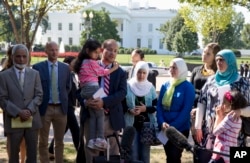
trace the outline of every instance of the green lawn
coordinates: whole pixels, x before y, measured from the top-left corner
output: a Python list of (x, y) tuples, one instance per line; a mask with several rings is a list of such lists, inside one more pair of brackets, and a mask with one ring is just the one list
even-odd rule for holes
[[(171, 60), (177, 56), (169, 55), (145, 55), (145, 60), (148, 61), (154, 62), (158, 65), (159, 65), (161, 60), (164, 60), (165, 64), (168, 66)], [(120, 65), (131, 65), (131, 61), (130, 56), (129, 54), (118, 54), (117, 57), (117, 61), (118, 61)], [(201, 64), (201, 56), (185, 56), (184, 59), (187, 63), (192, 63)], [(32, 57), (31, 62), (31, 64), (33, 64), (44, 60), (48, 58), (36, 57)], [(243, 56), (245, 57), (237, 58), (237, 61), (238, 67), (242, 60), (243, 61), (249, 61), (250, 64), (250, 56), (248, 57)], [(59, 58), (60, 61), (64, 60), (62, 59), (64, 58)], [(3, 56), (2, 54), (0, 58), (4, 57)]]

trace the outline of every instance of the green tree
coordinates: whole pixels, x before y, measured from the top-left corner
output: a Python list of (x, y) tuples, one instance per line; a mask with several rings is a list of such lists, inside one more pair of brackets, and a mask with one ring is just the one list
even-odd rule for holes
[(193, 4), (197, 6), (204, 6), (202, 5), (208, 6), (212, 6), (216, 5), (217, 6), (238, 5), (249, 7), (249, 0), (177, 0), (181, 3), (187, 2), (188, 3)]
[(235, 49), (239, 49), (244, 47), (244, 44), (241, 38), (241, 32), (243, 28), (245, 19), (243, 14), (242, 13), (238, 13), (234, 15), (232, 21), (228, 26), (226, 30), (221, 34), (218, 40), (218, 44), (219, 43), (221, 47), (226, 48)]
[(181, 7), (179, 11), (181, 15), (184, 19), (185, 21), (185, 25), (187, 25), (192, 31), (200, 33), (204, 38), (208, 38), (213, 42), (218, 42), (218, 41), (220, 34), (224, 32), (231, 21), (234, 13), (233, 7), (229, 5), (227, 6), (215, 6), (217, 5), (211, 6), (207, 6), (203, 5), (197, 6), (191, 5), (187, 5), (182, 7)]
[(247, 49), (248, 48), (249, 50), (250, 46), (250, 24), (245, 24), (242, 31), (242, 36), (241, 34), (242, 38), (242, 39)]
[(179, 55), (183, 56), (185, 52), (190, 52), (197, 49), (198, 47), (198, 37), (197, 33), (190, 31), (190, 29), (186, 26), (184, 25), (181, 29), (181, 31), (177, 33), (175, 38), (174, 39), (173, 46), (174, 50), (178, 52), (179, 54)]
[(181, 14), (177, 14), (176, 16), (169, 21), (166, 22), (159, 30), (163, 33), (165, 37), (164, 38), (167, 49), (172, 51), (176, 51), (180, 56), (184, 55), (184, 52), (190, 52), (196, 49), (197, 49), (198, 37), (196, 32), (192, 32), (184, 23), (184, 19), (179, 15)]
[[(89, 31), (89, 37), (92, 38), (96, 39), (101, 42), (102, 42), (107, 39), (109, 39), (111, 38), (116, 40), (119, 41), (121, 40), (118, 34), (118, 30), (116, 29), (117, 25), (117, 23), (115, 20), (111, 20), (110, 15), (109, 17), (110, 13), (104, 8), (103, 8), (99, 11), (92, 10), (88, 10), (85, 12), (89, 14), (91, 11), (93, 14), (92, 24), (92, 28), (90, 28), (90, 31), (85, 30), (82, 32), (80, 41), (82, 45), (86, 40)], [(89, 18), (87, 18), (87, 21), (89, 21)]]
[(173, 43), (177, 33), (180, 31), (181, 31), (181, 29), (184, 25), (184, 20), (178, 13), (176, 16), (169, 21), (168, 21), (161, 27), (160, 27), (159, 31), (164, 34), (164, 42), (168, 50), (172, 51), (173, 49), (174, 51), (173, 44)]
[[(1, 1), (3, 6), (6, 10), (7, 11), (14, 35), (16, 44), (17, 43), (25, 43), (29, 50), (31, 50), (35, 37), (37, 31), (42, 22), (45, 15), (46, 15), (49, 10), (66, 10), (70, 12), (74, 12), (82, 8), (84, 4), (80, 2), (86, 2), (89, 0), (73, 0), (69, 1), (65, 0), (35, 0), (37, 1), (31, 0), (19, 0), (13, 1), (7, 0), (3, 0)], [(19, 23), (20, 21), (20, 27), (19, 25), (18, 21)]]

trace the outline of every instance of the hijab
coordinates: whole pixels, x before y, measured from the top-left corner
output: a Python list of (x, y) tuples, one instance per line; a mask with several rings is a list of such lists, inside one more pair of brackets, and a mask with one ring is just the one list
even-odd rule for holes
[(176, 58), (172, 60), (172, 63), (175, 63), (178, 70), (178, 74), (176, 78), (172, 78), (171, 82), (170, 80), (170, 85), (166, 92), (165, 93), (162, 100), (162, 104), (168, 108), (169, 109), (171, 104), (173, 95), (175, 90), (176, 89), (174, 88), (180, 84), (185, 81), (188, 74), (188, 71), (187, 66), (185, 62), (182, 58)]
[(238, 77), (239, 76), (237, 67), (236, 58), (234, 52), (230, 50), (226, 49), (219, 51), (216, 56), (221, 56), (225, 61), (227, 65), (227, 67), (226, 71), (222, 72), (221, 73), (218, 69), (215, 75), (215, 80), (217, 85), (222, 86), (228, 84), (230, 84), (236, 81)]
[[(152, 86), (153, 86), (152, 83), (150, 83), (147, 79), (149, 72), (149, 68), (148, 64), (144, 61), (139, 61), (136, 65), (134, 70), (134, 74), (132, 78), (128, 81), (128, 84), (131, 89), (132, 92), (137, 96), (142, 97), (149, 93)], [(138, 71), (142, 69), (145, 70), (146, 70), (146, 75), (145, 80), (141, 81), (138, 81), (137, 76)]]

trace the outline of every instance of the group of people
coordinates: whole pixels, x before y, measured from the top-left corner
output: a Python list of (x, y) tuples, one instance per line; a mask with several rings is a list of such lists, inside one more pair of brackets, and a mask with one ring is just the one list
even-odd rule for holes
[[(19, 154), (21, 142), (24, 142), (26, 151), (26, 162), (36, 162), (38, 149), (40, 162), (48, 163), (50, 159), (50, 154), (54, 154), (55, 163), (63, 163), (64, 135), (68, 128), (71, 130), (74, 144), (77, 151), (76, 162), (83, 162), (92, 163), (94, 158), (102, 154), (106, 155), (107, 149), (109, 155), (120, 155), (119, 146), (115, 137), (109, 137), (111, 135), (119, 135), (126, 126), (133, 126), (135, 130), (135, 135), (129, 155), (131, 161), (140, 161), (144, 163), (150, 163), (150, 146), (141, 142), (142, 128), (146, 122), (165, 132), (171, 125), (188, 139), (190, 128), (192, 129), (192, 135), (196, 145), (194, 162), (209, 162), (213, 163), (229, 162), (229, 158), (222, 154), (229, 154), (229, 146), (246, 146), (245, 136), (241, 129), (243, 124), (239, 116), (250, 116), (250, 108), (248, 104), (250, 99), (249, 92), (249, 82), (238, 74), (235, 54), (230, 50), (221, 50), (219, 44), (211, 43), (206, 46), (202, 55), (203, 65), (194, 69), (189, 82), (187, 79), (188, 71), (185, 61), (180, 58), (175, 58), (170, 62), (169, 69), (170, 79), (163, 84), (158, 95), (155, 87), (156, 75), (151, 72), (148, 65), (144, 60), (144, 53), (139, 49), (135, 49), (130, 56), (134, 67), (128, 73), (123, 70), (116, 61), (118, 49), (118, 43), (112, 39), (105, 40), (102, 44), (93, 39), (87, 39), (77, 57), (65, 58), (64, 63), (58, 61), (58, 45), (54, 42), (47, 42), (45, 49), (47, 60), (34, 64), (30, 69), (29, 64), (29, 52), (25, 45), (19, 44), (13, 46), (10, 52), (9, 58), (6, 62), (6, 66), (0, 74), (0, 105), (4, 112), (4, 127), (7, 138), (7, 150), (9, 157), (9, 162), (19, 162)], [(183, 150), (175, 146), (175, 143), (170, 140), (163, 144), (167, 163), (180, 163)], [(12, 126), (15, 118), (19, 118), (20, 123), (31, 121), (31, 127), (23, 126), (16, 128)], [(74, 111), (79, 102), (81, 106), (80, 117), (80, 126), (78, 126)], [(54, 138), (48, 150), (49, 134), (51, 123), (54, 131)], [(211, 149), (218, 152), (212, 154)], [(110, 138), (107, 143), (106, 137)]]
[(240, 65), (240, 74), (241, 76), (246, 78), (250, 78), (249, 65), (248, 61), (245, 62), (245, 64), (243, 60)]

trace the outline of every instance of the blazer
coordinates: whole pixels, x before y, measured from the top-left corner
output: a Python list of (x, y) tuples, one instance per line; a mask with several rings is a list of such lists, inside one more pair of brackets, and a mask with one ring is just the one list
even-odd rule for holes
[[(68, 106), (68, 95), (71, 89), (71, 75), (70, 70), (67, 64), (58, 61), (58, 82), (59, 94), (59, 98), (61, 102), (61, 107), (63, 114), (67, 114)], [(43, 93), (43, 99), (42, 103), (39, 108), (39, 109), (41, 116), (44, 116), (46, 112), (48, 105), (49, 101), (50, 89), (50, 76), (48, 66), (48, 61), (46, 60), (33, 65), (33, 69), (39, 71), (40, 76), (42, 85)]]
[(32, 128), (33, 129), (37, 129), (42, 127), (42, 125), (40, 115), (38, 111), (38, 106), (41, 104), (43, 93), (40, 79), (39, 74), (40, 73), (35, 70), (30, 69), (32, 68), (25, 68), (24, 84), (23, 91), (22, 90), (19, 83), (17, 76), (13, 67), (10, 68), (4, 71), (0, 72), (0, 105), (2, 109), (3, 109), (5, 114), (4, 115), (4, 128), (6, 133), (11, 133), (19, 131), (23, 129), (15, 129), (11, 128), (11, 118), (16, 117), (17, 117), (19, 112), (23, 109), (29, 109), (31, 112), (33, 117)]
[(110, 112), (110, 114), (109, 116), (111, 125), (114, 130), (117, 131), (125, 127), (124, 113), (123, 112), (122, 102), (124, 99), (127, 93), (127, 79), (126, 81), (127, 76), (125, 71), (119, 67), (118, 69), (110, 74), (109, 93), (109, 95), (108, 96), (103, 98), (104, 106), (104, 108), (108, 108)]

